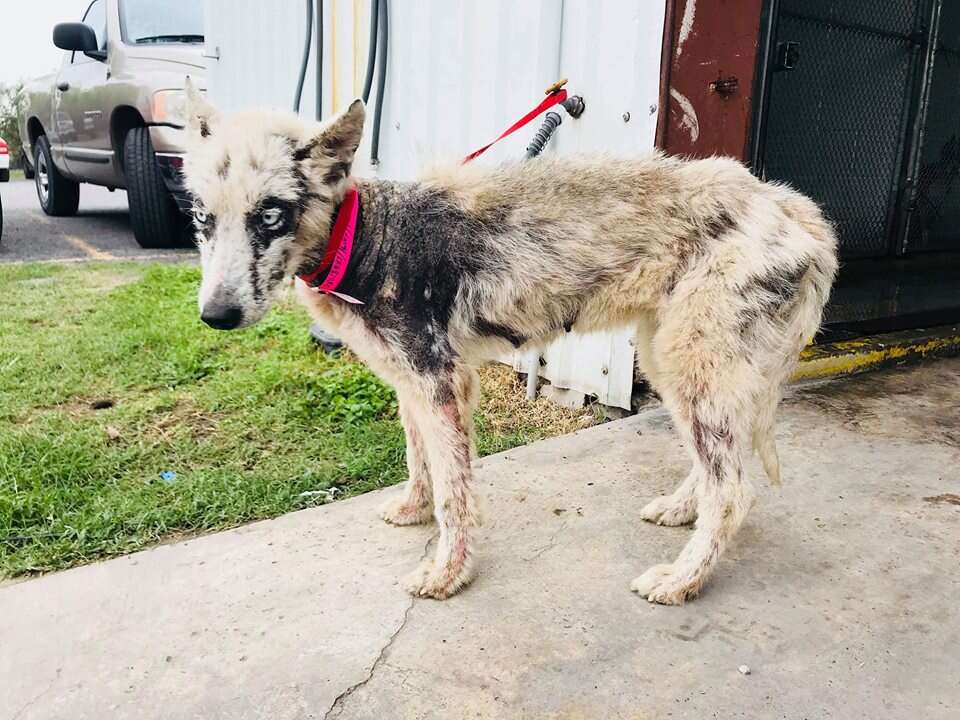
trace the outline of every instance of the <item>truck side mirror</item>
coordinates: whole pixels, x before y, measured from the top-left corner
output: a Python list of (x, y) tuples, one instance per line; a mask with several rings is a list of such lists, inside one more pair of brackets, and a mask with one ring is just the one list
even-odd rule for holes
[(100, 50), (94, 29), (83, 23), (70, 22), (72, 23), (60, 23), (54, 26), (53, 33), (53, 41), (55, 46), (66, 51), (81, 52), (90, 57), (99, 60), (106, 60), (106, 53)]

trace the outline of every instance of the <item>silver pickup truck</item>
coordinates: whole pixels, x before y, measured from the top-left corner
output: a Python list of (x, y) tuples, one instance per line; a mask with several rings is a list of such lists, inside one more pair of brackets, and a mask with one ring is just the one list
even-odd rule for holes
[(92, 0), (79, 23), (61, 23), (53, 29), (53, 42), (66, 52), (59, 72), (36, 80), (27, 86), (28, 104), (20, 129), (26, 156), (31, 161), (41, 208), (49, 215), (74, 215), (78, 208), (80, 182), (127, 190), (132, 225), (137, 242), (146, 248), (182, 244), (187, 236), (185, 214), (191, 204), (179, 180), (183, 157), (184, 83), (188, 74), (199, 87), (204, 87), (203, 0)]

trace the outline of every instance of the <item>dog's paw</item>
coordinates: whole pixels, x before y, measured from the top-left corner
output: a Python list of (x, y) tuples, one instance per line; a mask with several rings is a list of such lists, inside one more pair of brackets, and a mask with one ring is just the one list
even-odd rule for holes
[(425, 587), (427, 579), (431, 574), (433, 570), (433, 560), (425, 560), (419, 564), (415, 570), (404, 576), (401, 580), (401, 585), (404, 590), (414, 596), (419, 596), (421, 590)]
[(433, 560), (427, 560), (422, 563), (411, 573), (404, 577), (401, 583), (404, 590), (417, 597), (427, 597), (439, 600), (445, 599), (455, 594), (470, 582), (472, 577), (465, 564), (461, 563), (458, 567), (451, 563), (437, 568)]
[(646, 598), (649, 602), (667, 605), (682, 605), (687, 600), (695, 597), (699, 589), (699, 584), (680, 579), (673, 565), (669, 564), (654, 565), (640, 576), (633, 580), (631, 584), (631, 590)]
[(378, 516), (388, 523), (398, 526), (418, 525), (428, 523), (433, 520), (433, 509), (429, 504), (418, 506), (409, 504), (404, 496), (389, 499), (378, 510)]
[(643, 520), (660, 525), (671, 526), (678, 526), (692, 523), (697, 517), (696, 499), (691, 497), (678, 499), (671, 495), (656, 498), (645, 506), (640, 512), (640, 516)]

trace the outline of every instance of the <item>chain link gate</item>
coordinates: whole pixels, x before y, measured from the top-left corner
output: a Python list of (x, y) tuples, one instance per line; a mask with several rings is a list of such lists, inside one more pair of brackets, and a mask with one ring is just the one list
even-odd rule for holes
[(931, 29), (932, 56), (928, 75), (926, 103), (922, 114), (916, 166), (912, 173), (916, 178), (914, 193), (908, 206), (909, 218), (901, 250), (905, 252), (960, 250), (960, 4), (954, 0), (944, 1)]
[[(923, 63), (923, 10), (931, 0), (873, 0), (864, 3), (845, 0), (780, 0), (777, 8), (774, 64), (766, 123), (764, 168), (767, 179), (786, 181), (818, 201), (838, 227), (843, 257), (882, 257), (892, 252), (898, 219), (898, 201), (901, 197), (917, 67)], [(793, 68), (788, 69), (788, 42), (800, 55)]]
[(774, 36), (768, 95), (758, 160), (767, 179), (785, 181), (816, 199), (838, 227), (844, 258), (888, 257), (923, 251), (960, 251), (960, 75), (960, 2), (937, 0), (872, 0), (866, 3), (843, 0), (772, 0)]

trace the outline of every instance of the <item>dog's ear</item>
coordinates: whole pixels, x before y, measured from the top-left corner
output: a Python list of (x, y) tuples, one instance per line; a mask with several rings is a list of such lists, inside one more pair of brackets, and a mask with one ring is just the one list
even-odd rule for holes
[(212, 128), (219, 116), (216, 110), (197, 89), (191, 78), (188, 75), (185, 81), (187, 129), (191, 141), (196, 142), (212, 135)]
[(358, 98), (352, 102), (346, 110), (330, 122), (309, 142), (295, 151), (295, 160), (313, 163), (327, 184), (333, 184), (349, 175), (356, 152), (361, 140), (365, 117), (365, 107), (363, 101)]

